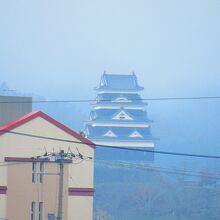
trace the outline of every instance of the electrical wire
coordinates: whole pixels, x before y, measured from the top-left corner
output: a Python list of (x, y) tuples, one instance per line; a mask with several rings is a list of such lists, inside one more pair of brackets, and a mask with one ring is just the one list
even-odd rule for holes
[[(187, 176), (202, 177), (219, 180), (220, 178), (220, 176), (212, 175), (205, 175), (195, 171), (191, 170), (184, 170), (173, 168), (164, 167), (158, 166), (153, 166), (146, 163), (137, 163), (124, 161), (114, 160), (115, 161), (97, 159), (96, 158), (95, 162), (100, 163), (107, 165), (111, 165), (122, 168), (127, 168), (142, 169), (154, 172), (157, 172), (169, 174), (177, 174)], [(15, 162), (11, 163), (7, 162), (0, 162), (0, 167), (6, 166), (17, 165), (22, 164), (27, 162)], [(76, 162), (71, 163), (70, 165), (76, 165), (82, 163), (83, 161), (87, 161), (87, 159), (83, 159), (76, 163)], [(39, 196), (39, 188), (38, 190), (38, 198)]]
[[(97, 147), (104, 148), (102, 149), (107, 148), (119, 150), (123, 150), (132, 151), (149, 153), (167, 155), (179, 156), (190, 157), (200, 158), (215, 159), (220, 159), (220, 156), (213, 155), (199, 154), (186, 153), (178, 152), (161, 151), (157, 150), (141, 149), (127, 147), (123, 147), (107, 145), (95, 144), (95, 143), (93, 144)], [(7, 133), (24, 136), (42, 139), (58, 141), (63, 142), (71, 143), (75, 143), (85, 145), (91, 145), (91, 142), (89, 142), (81, 141), (83, 142), (57, 138), (52, 137), (37, 135), (30, 134), (26, 133), (3, 130), (0, 130), (0, 134), (3, 133)]]
[[(128, 162), (124, 161), (111, 161), (96, 159), (95, 162), (107, 165), (109, 165), (127, 169), (130, 168), (136, 169), (147, 170), (152, 172), (156, 172), (168, 174), (176, 174), (186, 176), (202, 177), (206, 178), (219, 180), (220, 178), (220, 176), (214, 175), (205, 175), (195, 171), (189, 170), (184, 170), (173, 168), (163, 167), (157, 166), (153, 166), (146, 163), (145, 164), (141, 163)], [(1, 164), (0, 167), (6, 166), (17, 165), (24, 163), (27, 163), (25, 162), (21, 162), (11, 163), (5, 162), (5, 164)], [(81, 160), (80, 162), (76, 163), (72, 163), (69, 165), (76, 165), (81, 163), (86, 160)], [(39, 196), (39, 188), (38, 190), (38, 198)]]
[[(0, 104), (26, 103), (80, 103), (95, 102), (99, 101), (102, 102), (111, 102), (115, 100), (109, 99), (98, 100), (94, 99), (74, 99), (72, 100), (42, 100), (24, 101), (0, 101)], [(133, 99), (129, 99), (129, 101), (163, 101), (182, 100), (205, 100), (220, 99), (220, 96), (190, 96), (188, 97), (161, 97), (145, 98)]]
[(202, 174), (199, 172), (191, 171), (187, 170), (183, 170), (168, 168), (156, 166), (151, 166), (148, 164), (143, 165), (143, 164), (134, 163), (122, 161), (110, 161), (100, 160), (96, 160), (96, 162), (105, 164), (106, 165), (115, 165), (116, 167), (125, 168), (143, 169), (146, 170), (153, 172), (159, 172), (169, 174), (177, 174), (187, 176), (202, 177), (206, 178), (219, 180), (220, 178), (220, 176), (212, 175), (208, 175)]
[(151, 164), (144, 162), (132, 162), (117, 160), (106, 160), (96, 159), (96, 161), (105, 163), (105, 162), (114, 164), (116, 163), (124, 165), (131, 165), (135, 166), (136, 165), (142, 167), (142, 166), (144, 167), (148, 167), (150, 169), (157, 169), (170, 170), (174, 170), (180, 172), (186, 172), (198, 174), (198, 172), (191, 170), (185, 170), (185, 169), (183, 170), (174, 168), (170, 168), (158, 166), (154, 166)]

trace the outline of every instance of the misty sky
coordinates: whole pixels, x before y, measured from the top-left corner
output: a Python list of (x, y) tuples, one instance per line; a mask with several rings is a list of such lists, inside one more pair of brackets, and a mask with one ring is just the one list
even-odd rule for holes
[[(46, 97), (50, 99), (90, 99), (94, 98), (93, 88), (97, 85), (104, 70), (108, 73), (130, 73), (134, 70), (138, 77), (140, 85), (146, 87), (142, 97), (191, 96), (199, 96), (220, 95), (220, 0), (105, 0), (66, 0), (62, 1), (54, 0), (0, 0), (0, 81), (6, 81), (11, 88), (21, 92), (32, 92)], [(203, 101), (199, 102), (157, 103), (149, 103), (149, 114), (155, 122), (154, 128), (154, 134), (161, 139), (161, 145), (172, 150), (184, 151), (183, 146), (196, 146), (193, 152), (201, 152), (198, 150), (201, 146), (205, 152), (213, 152), (206, 146), (210, 143), (214, 143), (218, 147), (217, 139), (220, 128), (220, 120), (219, 113), (220, 101), (214, 102)], [(179, 138), (178, 134), (183, 134), (183, 139)], [(192, 139), (190, 131), (195, 133)]]
[(1, 80), (7, 81), (11, 87), (20, 91), (32, 92), (44, 95), (50, 98), (91, 98), (91, 91), (98, 82), (101, 74), (105, 70), (112, 73), (128, 73), (135, 71), (139, 78), (140, 84), (145, 87), (144, 96), (212, 95), (219, 94), (220, 70), (219, 62), (220, 58), (220, 26), (220, 0), (214, 0), (151, 0), (139, 0), (135, 1), (127, 0), (81, 0), (77, 1), (71, 0), (60, 1), (56, 0), (39, 0), (35, 1), (21, 0), (0, 0), (0, 72)]

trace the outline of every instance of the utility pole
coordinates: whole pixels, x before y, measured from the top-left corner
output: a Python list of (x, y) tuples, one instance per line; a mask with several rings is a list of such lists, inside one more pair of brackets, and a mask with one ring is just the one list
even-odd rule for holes
[(57, 161), (58, 162), (60, 167), (59, 178), (59, 187), (58, 204), (58, 209), (57, 220), (61, 220), (64, 218), (62, 218), (63, 196), (63, 187), (64, 171), (64, 163), (65, 155), (63, 150), (61, 150), (59, 154), (59, 158), (60, 157)]
[[(59, 153), (54, 153), (56, 152), (51, 153), (47, 153), (47, 151), (42, 157), (45, 159), (48, 159), (55, 162), (59, 164), (59, 173), (44, 173), (44, 175), (58, 175), (59, 177), (59, 183), (58, 202), (58, 206), (57, 217), (56, 217), (51, 213), (48, 214), (48, 219), (54, 220), (55, 219), (59, 220), (63, 220), (63, 191), (64, 173), (64, 164), (65, 160), (71, 160), (71, 162), (73, 158), (78, 159), (84, 160), (85, 159), (92, 159), (92, 157), (84, 157), (77, 149), (78, 153), (79, 154), (75, 154), (70, 151), (70, 148), (66, 154), (64, 151), (65, 150), (60, 150)], [(40, 158), (41, 156), (40, 156), (36, 158)]]

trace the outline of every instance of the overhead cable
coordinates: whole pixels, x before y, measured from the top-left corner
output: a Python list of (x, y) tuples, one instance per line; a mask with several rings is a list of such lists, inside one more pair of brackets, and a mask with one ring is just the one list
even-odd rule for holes
[[(95, 102), (99, 101), (100, 102), (111, 102), (115, 100), (113, 99), (103, 99), (99, 100), (93, 99), (75, 99), (71, 100), (42, 100), (24, 101), (0, 101), (0, 104), (26, 103), (80, 103)], [(134, 99), (127, 99), (130, 101), (164, 101), (181, 100), (205, 100), (216, 99), (220, 99), (220, 96), (190, 96), (188, 97), (158, 97)]]
[(220, 178), (220, 176), (218, 176), (214, 174), (203, 174), (202, 172), (198, 172), (186, 170), (182, 170), (173, 168), (168, 168), (157, 166), (151, 166), (148, 164), (143, 164), (135, 162), (134, 164), (134, 162), (116, 161), (111, 161), (101, 160), (97, 159), (96, 162), (104, 164), (118, 167), (123, 168), (129, 168), (147, 170), (153, 172), (157, 172), (169, 174), (177, 174), (185, 176), (202, 177), (219, 180)]
[[(184, 153), (180, 152), (161, 151), (157, 150), (142, 149), (138, 148), (129, 147), (111, 146), (112, 145), (94, 144), (97, 147), (103, 148), (108, 148), (118, 150), (123, 150), (141, 152), (150, 153), (166, 155), (180, 156), (189, 157), (199, 158), (216, 159), (220, 159), (220, 156), (203, 154)], [(76, 141), (65, 139), (56, 138), (52, 137), (37, 135), (30, 134), (26, 133), (11, 131), (4, 130), (0, 130), (0, 134), (3, 133), (7, 133), (24, 136), (29, 137), (37, 138), (42, 139), (57, 141), (71, 143), (75, 143), (85, 145), (91, 145), (91, 142), (82, 141)]]

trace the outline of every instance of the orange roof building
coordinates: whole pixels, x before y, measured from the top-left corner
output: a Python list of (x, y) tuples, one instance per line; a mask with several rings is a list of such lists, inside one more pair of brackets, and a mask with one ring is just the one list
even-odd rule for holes
[[(45, 151), (49, 152), (70, 151), (76, 154), (80, 153), (88, 158), (94, 158), (94, 154), (95, 144), (71, 129), (42, 112), (32, 112), (12, 122), (0, 127), (0, 215), (1, 218), (16, 220), (47, 220), (49, 215), (57, 216), (59, 178), (57, 174), (59, 173), (59, 164), (48, 160), (42, 159), (38, 156), (43, 155)], [(93, 182), (94, 170), (94, 159), (84, 160), (76, 157), (73, 161), (67, 160), (64, 164), (63, 210), (63, 220), (70, 220), (74, 219), (81, 220), (92, 220), (93, 216), (93, 202), (94, 186)]]

